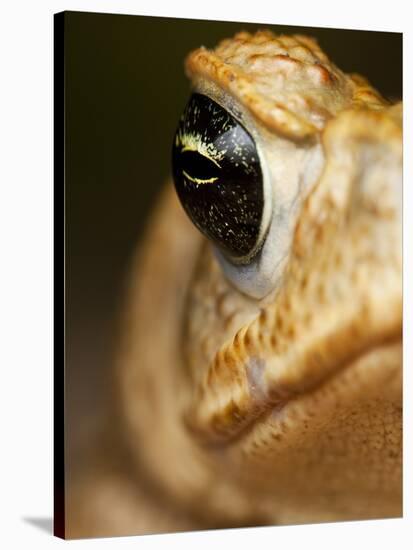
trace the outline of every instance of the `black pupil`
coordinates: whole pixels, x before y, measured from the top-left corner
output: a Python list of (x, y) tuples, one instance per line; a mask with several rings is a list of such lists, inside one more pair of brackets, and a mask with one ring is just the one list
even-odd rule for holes
[(210, 160), (197, 152), (191, 151), (184, 151), (181, 155), (181, 169), (184, 174), (190, 174), (198, 179), (205, 181), (215, 177), (218, 178), (220, 175), (220, 169)]
[(256, 251), (260, 232), (263, 208), (263, 178), (255, 143), (250, 133), (234, 117), (218, 104), (206, 96), (199, 94), (192, 94), (181, 118), (175, 137), (173, 148), (173, 173), (176, 189), (183, 207), (194, 224), (225, 253), (231, 257), (241, 259)]

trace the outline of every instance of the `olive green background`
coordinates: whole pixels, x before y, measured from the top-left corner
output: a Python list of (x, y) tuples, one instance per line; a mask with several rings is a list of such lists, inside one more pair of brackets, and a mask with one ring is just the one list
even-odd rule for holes
[(81, 459), (92, 432), (99, 428), (100, 415), (110, 383), (109, 373), (115, 354), (124, 284), (131, 256), (141, 236), (147, 214), (168, 174), (173, 134), (190, 90), (183, 71), (183, 59), (189, 51), (201, 45), (212, 47), (221, 39), (243, 29), (271, 28), (275, 32), (308, 34), (318, 38), (320, 45), (343, 71), (363, 73), (387, 98), (400, 98), (402, 86), (402, 34), (247, 24), (148, 17), (65, 12), (66, 127), (66, 400), (69, 468), (73, 458)]

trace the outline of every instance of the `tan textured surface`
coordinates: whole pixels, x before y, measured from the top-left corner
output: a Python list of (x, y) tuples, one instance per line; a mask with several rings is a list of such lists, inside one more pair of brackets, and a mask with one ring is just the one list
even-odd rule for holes
[(195, 82), (200, 77), (211, 79), (219, 86), (225, 89), (250, 110), (257, 119), (268, 127), (293, 138), (305, 138), (319, 132), (324, 126), (326, 122), (344, 108), (353, 107), (383, 108), (387, 103), (369, 84), (364, 78), (357, 75), (346, 75), (335, 66), (321, 50), (315, 40), (302, 35), (286, 36), (274, 36), (270, 31), (262, 31), (252, 35), (246, 32), (241, 32), (231, 39), (224, 40), (212, 51), (202, 48), (197, 49), (188, 56), (186, 63), (187, 73)]
[[(220, 351), (214, 355), (205, 377), (199, 387), (191, 417), (200, 427), (210, 431), (230, 433), (269, 406), (277, 405), (312, 387), (373, 346), (401, 337), (401, 250), (393, 245), (400, 242), (400, 196), (388, 188), (400, 179), (401, 156), (399, 128), (383, 114), (367, 112), (347, 112), (330, 124), (323, 137), (326, 160), (324, 171), (318, 185), (303, 208), (297, 229), (285, 284), (274, 302), (262, 308), (252, 323), (243, 325), (234, 335), (230, 330), (219, 332), (219, 337), (225, 342)], [(198, 292), (197, 309), (206, 310), (201, 331), (212, 333), (216, 323), (214, 318), (206, 327), (206, 316), (211, 300), (208, 291)], [(196, 371), (205, 362), (196, 350), (190, 361)], [(256, 392), (250, 390), (251, 380), (250, 371), (259, 370), (255, 383)], [(247, 366), (258, 357), (261, 367)], [(219, 323), (221, 315), (218, 310), (215, 314)], [(196, 335), (189, 338), (190, 342), (197, 341)]]
[[(242, 295), (225, 279), (209, 247), (185, 217), (170, 184), (155, 211), (142, 249), (137, 254), (132, 271), (123, 342), (117, 373), (120, 420), (114, 425), (128, 451), (128, 466), (120, 459), (111, 467), (112, 446), (98, 469), (92, 459), (88, 477), (69, 495), (70, 536), (130, 533), (196, 528), (264, 524), (279, 524), (397, 516), (401, 514), (401, 305), (401, 182), (402, 154), (401, 105), (390, 107), (360, 77), (348, 77), (332, 65), (311, 39), (303, 37), (274, 37), (263, 31), (254, 36), (243, 33), (220, 44), (214, 52), (198, 49), (187, 59), (187, 68), (195, 86), (213, 86), (252, 115), (257, 133), (262, 133), (270, 174), (277, 172), (279, 159), (292, 166), (280, 181), (299, 181), (306, 168), (302, 152), (322, 158), (322, 169), (311, 171), (307, 185), (297, 185), (296, 209), (287, 227), (291, 242), (276, 291), (260, 301)], [(301, 139), (312, 136), (311, 145)]]

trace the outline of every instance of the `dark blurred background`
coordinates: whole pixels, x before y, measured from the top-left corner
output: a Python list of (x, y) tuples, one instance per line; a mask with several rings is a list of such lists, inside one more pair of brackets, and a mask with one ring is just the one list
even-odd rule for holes
[(66, 101), (66, 356), (67, 428), (69, 460), (81, 459), (85, 444), (99, 423), (99, 416), (110, 382), (108, 375), (115, 355), (119, 316), (129, 262), (142, 233), (146, 217), (169, 172), (171, 143), (177, 122), (188, 97), (189, 86), (183, 71), (183, 59), (189, 51), (201, 45), (212, 47), (220, 40), (243, 29), (253, 31), (261, 27), (270, 28), (277, 33), (300, 33), (314, 36), (331, 59), (344, 71), (362, 73), (385, 96), (391, 99), (402, 98), (402, 34), (279, 26), (86, 13), (65, 12)]

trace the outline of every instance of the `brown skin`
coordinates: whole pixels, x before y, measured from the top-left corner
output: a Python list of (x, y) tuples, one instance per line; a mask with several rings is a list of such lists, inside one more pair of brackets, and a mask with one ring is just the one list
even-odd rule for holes
[(331, 63), (313, 40), (306, 37), (275, 37), (266, 31), (252, 35), (241, 33), (221, 43), (212, 53), (202, 48), (190, 54), (185, 65), (195, 89), (207, 94), (230, 110), (236, 108), (266, 156), (275, 192), (290, 213), (279, 226), (281, 258), (273, 291), (260, 300), (244, 295), (224, 275), (209, 245), (185, 217), (170, 184), (155, 211), (145, 241), (132, 269), (127, 322), (117, 371), (119, 416), (116, 428), (128, 450), (126, 459), (105, 453), (99, 468), (94, 464), (69, 494), (68, 535), (73, 537), (156, 532), (215, 527), (392, 517), (401, 515), (401, 330), (402, 326), (401, 191), (402, 155), (401, 105), (389, 106), (362, 77), (346, 75)]

